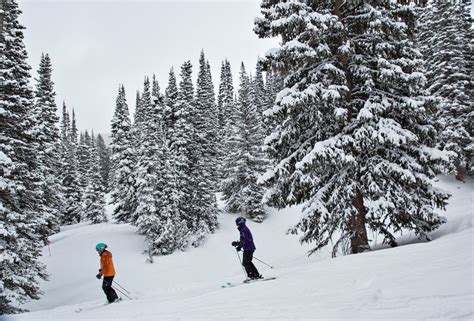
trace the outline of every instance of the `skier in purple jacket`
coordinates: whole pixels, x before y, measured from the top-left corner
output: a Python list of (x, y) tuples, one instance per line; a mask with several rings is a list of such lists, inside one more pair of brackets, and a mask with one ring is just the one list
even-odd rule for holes
[(235, 247), (237, 251), (243, 250), (243, 258), (242, 263), (247, 273), (248, 279), (259, 279), (264, 278), (259, 273), (255, 266), (252, 262), (253, 254), (256, 249), (251, 232), (245, 224), (246, 218), (240, 217), (235, 220), (238, 229), (240, 233), (240, 241), (235, 241), (230, 244)]

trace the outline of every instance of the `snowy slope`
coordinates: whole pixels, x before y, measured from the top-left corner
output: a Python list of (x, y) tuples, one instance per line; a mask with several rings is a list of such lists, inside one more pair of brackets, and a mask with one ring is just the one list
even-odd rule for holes
[[(244, 278), (237, 256), (229, 242), (238, 238), (233, 215), (223, 214), (220, 218), (221, 228), (213, 235), (209, 236), (203, 247), (157, 258), (153, 264), (145, 263), (144, 240), (128, 225), (107, 224), (93, 225), (79, 224), (66, 229), (51, 238), (51, 257), (46, 247), (42, 260), (46, 263), (51, 274), (51, 280), (42, 284), (45, 294), (42, 299), (25, 305), (33, 312), (9, 317), (5, 320), (286, 320), (319, 320), (323, 319), (366, 320), (423, 320), (460, 318), (474, 320), (473, 255), (474, 251), (473, 226), (473, 181), (464, 184), (445, 177), (437, 184), (454, 195), (445, 214), (449, 222), (432, 234), (433, 242), (413, 244), (413, 235), (404, 235), (402, 243), (411, 245), (331, 259), (328, 250), (307, 258), (306, 253), (309, 247), (298, 244), (297, 236), (287, 236), (284, 231), (297, 221), (301, 206), (273, 213), (264, 224), (248, 223), (255, 237), (257, 249), (255, 256), (276, 266), (273, 270), (255, 261), (263, 276), (278, 276), (278, 280), (241, 285), (233, 288), (223, 289), (219, 286), (227, 281), (238, 282)], [(101, 282), (95, 279), (99, 261), (93, 246), (99, 242), (106, 242), (113, 253), (117, 274), (116, 281), (133, 292), (134, 300), (104, 306), (105, 298), (101, 289)], [(74, 312), (79, 306), (85, 309), (79, 313)]]

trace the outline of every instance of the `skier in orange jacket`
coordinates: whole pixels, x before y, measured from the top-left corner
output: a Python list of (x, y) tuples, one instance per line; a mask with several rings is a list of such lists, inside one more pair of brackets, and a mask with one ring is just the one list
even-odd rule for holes
[(107, 245), (103, 243), (96, 244), (96, 250), (100, 257), (100, 267), (99, 272), (96, 276), (99, 280), (103, 275), (103, 281), (102, 288), (106, 296), (109, 303), (115, 302), (119, 299), (118, 295), (112, 287), (112, 283), (115, 275), (115, 270), (112, 258), (112, 253), (106, 250)]

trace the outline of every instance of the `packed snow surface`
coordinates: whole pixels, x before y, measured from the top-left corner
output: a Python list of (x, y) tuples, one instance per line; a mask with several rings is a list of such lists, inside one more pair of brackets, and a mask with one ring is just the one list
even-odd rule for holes
[[(272, 269), (255, 260), (258, 270), (266, 277), (277, 276), (276, 280), (241, 285), (230, 288), (220, 288), (227, 282), (240, 282), (244, 277), (237, 254), (230, 243), (239, 238), (234, 222), (236, 216), (224, 213), (220, 217), (220, 229), (208, 238), (201, 248), (192, 248), (168, 256), (156, 257), (153, 264), (146, 263), (147, 255), (142, 253), (145, 247), (143, 237), (137, 234), (133, 226), (110, 223), (94, 225), (80, 224), (68, 227), (50, 238), (51, 244), (44, 249), (42, 260), (47, 265), (52, 280), (41, 285), (45, 293), (41, 299), (25, 305), (33, 312), (3, 317), (8, 320), (270, 320), (410, 320), (474, 319), (473, 260), (474, 251), (473, 216), (473, 182), (462, 183), (450, 178), (442, 178), (437, 186), (453, 194), (445, 215), (449, 221), (432, 234), (432, 242), (417, 241), (410, 233), (402, 235), (399, 248), (389, 248), (374, 244), (381, 241), (372, 235), (373, 251), (362, 254), (330, 258), (330, 248), (307, 258), (308, 245), (299, 245), (298, 236), (286, 235), (286, 230), (298, 221), (302, 210), (300, 206), (278, 211), (274, 210), (263, 224), (248, 222), (257, 247), (256, 257), (275, 267)], [(100, 261), (94, 249), (97, 242), (106, 242), (113, 254), (117, 275), (115, 280), (131, 292), (132, 301), (122, 295), (123, 301), (106, 306), (100, 281), (95, 278)]]

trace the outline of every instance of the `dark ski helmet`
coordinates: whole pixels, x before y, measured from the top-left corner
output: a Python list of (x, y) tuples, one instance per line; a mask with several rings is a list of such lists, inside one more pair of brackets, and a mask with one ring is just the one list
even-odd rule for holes
[(108, 246), (104, 243), (98, 243), (95, 248), (97, 252), (98, 251), (102, 251), (106, 249), (107, 247)]
[(245, 224), (246, 220), (244, 217), (238, 217), (235, 221), (236, 225), (240, 225)]

